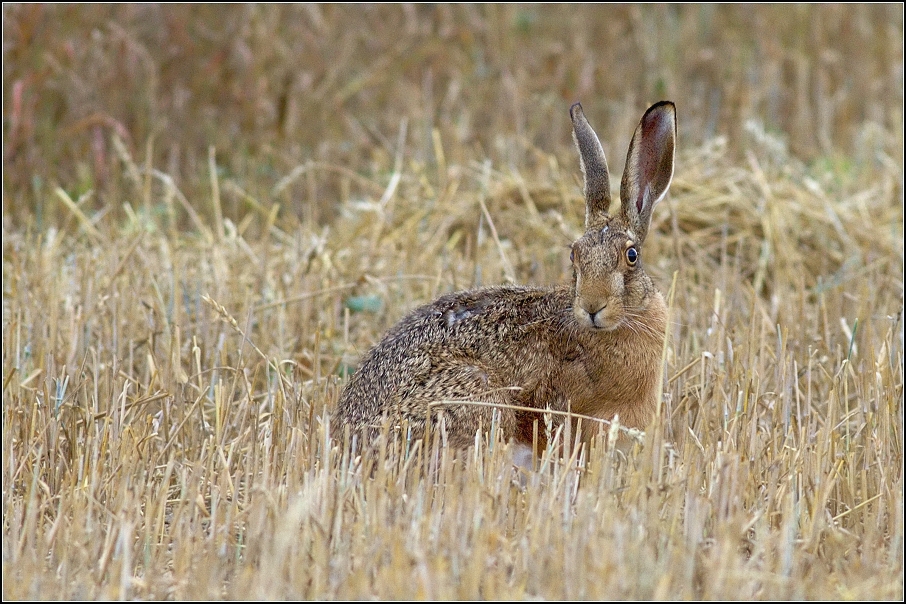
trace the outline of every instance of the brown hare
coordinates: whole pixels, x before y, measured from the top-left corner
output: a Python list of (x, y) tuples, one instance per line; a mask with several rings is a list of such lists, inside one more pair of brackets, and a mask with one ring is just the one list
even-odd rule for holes
[[(503, 437), (531, 446), (537, 412), (516, 410), (512, 407), (565, 411), (609, 420), (618, 415), (622, 425), (643, 429), (655, 413), (668, 308), (644, 268), (642, 251), (655, 205), (665, 196), (673, 175), (676, 128), (675, 108), (672, 102), (660, 102), (647, 109), (633, 135), (621, 184), (619, 211), (610, 215), (611, 199), (608, 170), (602, 147), (577, 102), (570, 110), (584, 181), (586, 209), (585, 234), (571, 246), (572, 283), (555, 287), (498, 286), (448, 294), (409, 313), (368, 352), (342, 393), (334, 416), (340, 425), (373, 437), (385, 421), (398, 426), (406, 419), (413, 438), (423, 436), (427, 420), (437, 426), (442, 412), (448, 444), (461, 449), (474, 442), (477, 430), (490, 428), (495, 407), (453, 403), (449, 401), (480, 401), (499, 405), (495, 422), (503, 431)], [(598, 430), (585, 422), (586, 438)]]

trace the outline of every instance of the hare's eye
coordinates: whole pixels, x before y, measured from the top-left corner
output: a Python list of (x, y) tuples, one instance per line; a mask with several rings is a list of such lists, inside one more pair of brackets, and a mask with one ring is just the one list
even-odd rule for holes
[(574, 248), (571, 248), (570, 255), (570, 261), (571, 263), (575, 261), (575, 252)]
[(627, 262), (630, 266), (634, 266), (638, 259), (638, 253), (637, 249), (633, 246), (628, 248), (625, 253)]

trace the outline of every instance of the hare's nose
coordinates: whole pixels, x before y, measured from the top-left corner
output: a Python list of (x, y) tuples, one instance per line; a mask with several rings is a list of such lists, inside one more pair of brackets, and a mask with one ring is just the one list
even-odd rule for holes
[(602, 304), (597, 304), (589, 308), (589, 306), (583, 304), (582, 308), (588, 315), (589, 321), (596, 327), (604, 327), (604, 322), (603, 320), (604, 312), (608, 306), (606, 302)]

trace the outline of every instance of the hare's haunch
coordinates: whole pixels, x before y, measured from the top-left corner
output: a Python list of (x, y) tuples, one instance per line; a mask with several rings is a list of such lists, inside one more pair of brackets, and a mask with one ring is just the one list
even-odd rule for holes
[(398, 426), (406, 419), (414, 437), (423, 435), (426, 421), (437, 422), (442, 411), (449, 443), (460, 448), (474, 441), (476, 430), (490, 428), (494, 406), (440, 403), (444, 401), (479, 401), (500, 405), (497, 419), (506, 437), (531, 445), (537, 414), (512, 407), (565, 411), (607, 419), (619, 415), (622, 424), (644, 429), (656, 409), (658, 376), (667, 317), (665, 301), (645, 271), (642, 251), (655, 205), (664, 197), (672, 179), (676, 133), (675, 107), (671, 102), (660, 102), (647, 109), (632, 137), (622, 180), (620, 210), (610, 215), (611, 196), (606, 160), (600, 143), (577, 102), (570, 110), (585, 185), (586, 233), (572, 245), (573, 281), (559, 287), (492, 287), (448, 294), (402, 318), (366, 356), (342, 393), (335, 416), (342, 426), (371, 434), (387, 420)]

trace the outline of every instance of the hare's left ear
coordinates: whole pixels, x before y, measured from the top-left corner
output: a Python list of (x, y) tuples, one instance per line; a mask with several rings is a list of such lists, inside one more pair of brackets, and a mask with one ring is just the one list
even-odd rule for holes
[(653, 208), (665, 195), (672, 180), (674, 168), (674, 155), (676, 136), (676, 120), (674, 103), (667, 101), (662, 101), (652, 106), (646, 111), (633, 135), (621, 184), (621, 213), (636, 237), (638, 243), (643, 242), (649, 229)]

